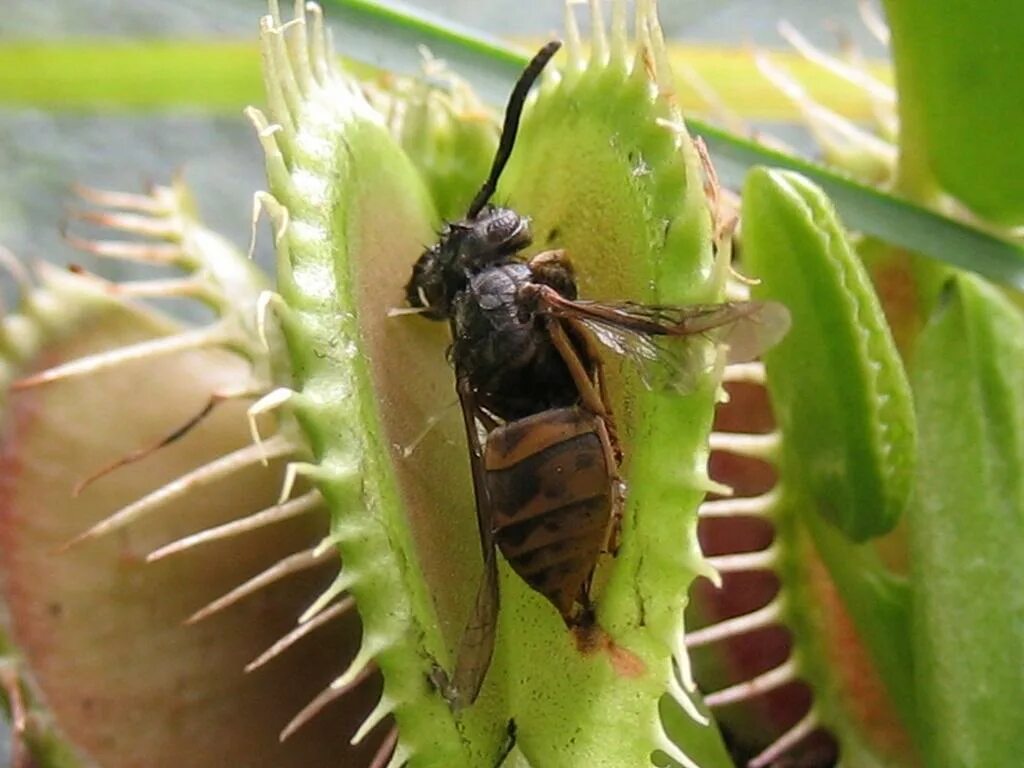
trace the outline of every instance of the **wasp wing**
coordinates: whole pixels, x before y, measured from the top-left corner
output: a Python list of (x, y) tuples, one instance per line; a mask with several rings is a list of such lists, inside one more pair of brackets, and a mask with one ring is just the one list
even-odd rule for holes
[(484, 570), (473, 607), (458, 647), (455, 669), (443, 692), (453, 709), (460, 709), (473, 703), (479, 694), (493, 655), (499, 598), (496, 550), (492, 530), (489, 500), (484, 477), (483, 452), (477, 418), (479, 411), (469, 382), (464, 376), (458, 375), (457, 386), (469, 448), (477, 516), (484, 566)]
[(472, 704), (478, 697), (493, 655), (499, 597), (497, 559), (496, 551), (493, 546), (485, 557), (484, 570), (472, 611), (463, 633), (457, 653), (455, 669), (445, 696), (454, 710), (462, 709)]
[(616, 326), (583, 319), (569, 321), (584, 326), (602, 345), (632, 362), (637, 369), (644, 384), (649, 389), (669, 389), (685, 395), (697, 389), (702, 376), (713, 367), (717, 356), (715, 345), (702, 338), (690, 339), (684, 342), (666, 342), (664, 337), (648, 336)]
[(604, 346), (636, 363), (647, 386), (667, 386), (678, 391), (689, 392), (697, 386), (702, 375), (716, 363), (719, 345), (727, 347), (726, 359), (728, 363), (747, 362), (757, 357), (778, 342), (790, 328), (789, 310), (777, 302), (728, 302), (716, 304), (682, 306), (641, 304), (630, 302), (602, 302), (569, 300), (547, 286), (538, 287), (537, 297), (543, 312), (583, 324)]

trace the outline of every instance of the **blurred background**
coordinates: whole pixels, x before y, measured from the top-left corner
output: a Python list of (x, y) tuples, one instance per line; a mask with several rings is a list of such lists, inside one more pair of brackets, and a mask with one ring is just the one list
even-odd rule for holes
[[(24, 79), (33, 61), (25, 61), (15, 70), (0, 66), (0, 242), (24, 259), (65, 261), (73, 256), (58, 234), (74, 182), (102, 188), (139, 191), (152, 182), (165, 183), (176, 171), (182, 171), (198, 197), (203, 215), (209, 224), (242, 245), (248, 242), (252, 191), (262, 187), (262, 166), (258, 145), (239, 105), (209, 105), (201, 81), (195, 84), (193, 104), (166, 108), (125, 108), (112, 97), (106, 106), (24, 106), (11, 96), (10, 78)], [(0, 16), (0, 51), (30, 40), (52, 44), (145, 41), (213, 40), (253, 46), (253, 68), (258, 17), (266, 10), (261, 0), (174, 0), (6, 0)], [(685, 45), (784, 48), (775, 26), (780, 19), (789, 19), (817, 44), (834, 49), (838, 34), (848, 35), (869, 53), (882, 53), (860, 23), (855, 0), (670, 0), (660, 5), (666, 36)], [(558, 0), (435, 0), (418, 6), (438, 16), (512, 40), (534, 40), (560, 31), (565, 6)], [(259, 98), (257, 72), (238, 89)], [(799, 134), (776, 124), (770, 131), (799, 142)], [(333, 24), (338, 48), (345, 51), (346, 29)], [(38, 83), (40, 102), (48, 83)], [(190, 91), (183, 85), (185, 103)], [(418, 54), (410, 51), (410, 65)]]
[[(258, 0), (55, 0), (4, 0), (0, 16), (0, 203), (0, 243), (23, 259), (92, 264), (64, 243), (60, 234), (75, 182), (106, 189), (140, 191), (152, 183), (165, 183), (180, 170), (195, 192), (205, 221), (244, 248), (249, 239), (252, 193), (263, 186), (262, 157), (252, 129), (240, 112), (248, 94), (259, 103), (258, 61), (255, 44), (258, 19), (266, 7)], [(160, 42), (213, 41), (251, 57), (251, 67), (231, 85), (205, 83), (201, 77), (180, 84), (179, 105), (154, 108), (120, 104), (115, 91), (103, 104), (81, 105), (46, 79), (30, 80), (35, 68), (56, 66), (65, 47), (135, 43), (144, 58), (146, 45), (160, 54)], [(742, 53), (752, 47), (786, 48), (775, 27), (780, 19), (788, 19), (816, 44), (831, 50), (844, 35), (870, 55), (883, 56), (882, 50), (861, 24), (855, 0), (663, 0), (660, 14), (669, 40), (688, 46), (726, 46)], [(424, 11), (508, 39), (527, 43), (561, 31), (564, 7), (560, 0), (435, 0), (419, 4)], [(811, 151), (799, 127), (759, 124), (771, 132)], [(99, 67), (83, 76), (96, 83), (119, 74)], [(337, 48), (346, 53), (346, 28), (332, 22)], [(8, 764), (5, 728), (0, 736), (0, 764)], [(111, 264), (95, 269), (113, 277)], [(412, 65), (419, 55), (411, 49), (406, 63)], [(328, 20), (332, 17), (330, 2), (324, 2)]]

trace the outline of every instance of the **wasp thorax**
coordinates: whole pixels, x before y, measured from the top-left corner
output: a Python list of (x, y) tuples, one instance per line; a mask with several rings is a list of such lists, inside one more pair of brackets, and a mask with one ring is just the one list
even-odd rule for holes
[(529, 263), (533, 283), (547, 285), (554, 289), (561, 295), (570, 299), (577, 299), (577, 288), (575, 271), (564, 250), (559, 249), (540, 253), (533, 257)]
[(424, 251), (414, 265), (412, 276), (406, 287), (406, 298), (410, 306), (424, 309), (423, 315), (429, 319), (441, 320), (450, 317), (452, 298), (465, 288), (468, 276), (506, 260), (531, 242), (529, 220), (508, 208), (486, 206), (476, 217), (446, 225), (441, 233), (438, 243)]

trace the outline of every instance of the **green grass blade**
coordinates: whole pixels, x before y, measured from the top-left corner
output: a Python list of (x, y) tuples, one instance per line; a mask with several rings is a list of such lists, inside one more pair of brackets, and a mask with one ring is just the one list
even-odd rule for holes
[(262, 97), (258, 50), (256, 44), (244, 43), (193, 41), (147, 41), (132, 42), (110, 41), (90, 41), (62, 43), (22, 42), (0, 45), (0, 100), (5, 106), (42, 108), (93, 112), (100, 110), (139, 111), (190, 107), (207, 111), (231, 110), (238, 113), (245, 104), (260, 101)]
[(411, 73), (419, 71), (422, 63), (419, 46), (427, 47), (432, 55), (445, 60), (455, 72), (469, 79), (481, 94), (495, 103), (503, 103), (507, 95), (510, 82), (517, 78), (531, 53), (482, 32), (399, 2), (372, 0), (322, 0), (325, 12), (333, 27), (339, 31), (338, 49), (348, 57), (384, 68)]
[[(258, 57), (255, 45), (231, 41), (171, 40), (82, 40), (64, 41), (13, 40), (0, 44), (0, 104), (16, 107), (38, 107), (63, 111), (108, 110), (143, 111), (186, 107), (209, 112), (236, 112), (259, 98), (254, 69)], [(689, 68), (709, 84), (740, 118), (758, 121), (799, 121), (802, 116), (787, 97), (769, 86), (759, 74), (749, 51), (733, 46), (709, 46), (677, 43), (669, 48), (673, 62)], [(426, 21), (396, 37), (389, 26), (385, 35), (372, 21), (380, 18), (372, 10), (361, 7), (330, 16), (341, 16), (340, 32), (347, 50), (361, 51), (360, 69), (375, 72), (363, 62), (376, 59), (389, 71), (421, 72), (422, 58), (416, 46), (425, 40), (435, 56), (440, 51), (457, 64), (455, 71), (472, 75), (479, 58), (466, 57), (465, 46), (473, 44), (473, 38), (446, 38)], [(871, 119), (871, 104), (856, 89), (817, 70), (796, 55), (779, 52), (773, 56), (794, 72), (821, 103), (853, 120)], [(495, 102), (518, 74), (523, 53), (489, 41), (494, 67), (481, 73)], [(696, 92), (679, 93), (681, 108), (692, 113), (708, 108), (708, 103)], [(878, 63), (876, 76), (883, 80), (888, 69)], [(488, 56), (486, 49), (477, 49), (476, 56)], [(503, 56), (509, 66), (496, 66)], [(357, 31), (349, 40), (349, 29)]]
[(805, 159), (769, 149), (703, 122), (688, 120), (691, 131), (706, 141), (723, 180), (730, 185), (739, 185), (750, 167), (761, 165), (798, 171), (825, 189), (841, 216), (845, 226), (953, 266), (975, 272), (996, 282), (1024, 290), (1024, 248), (889, 194), (864, 185), (834, 170)]
[[(748, 169), (760, 165), (799, 171), (820, 185), (832, 199), (846, 226), (945, 263), (977, 273), (992, 280), (1024, 291), (1024, 248), (860, 183), (835, 171), (805, 159), (774, 151), (707, 123), (689, 119), (690, 133), (704, 137), (725, 181), (733, 186), (739, 187)], [(501, 104), (507, 93), (508, 83), (526, 62), (528, 54), (440, 18), (411, 10), (399, 3), (376, 0), (326, 0), (336, 18), (340, 10), (346, 29), (346, 44), (350, 42), (347, 29), (351, 24), (371, 41), (371, 63), (389, 55), (394, 47), (407, 47), (411, 41), (425, 44), (466, 75), (488, 100)], [(358, 48), (346, 51), (359, 59), (363, 56)]]
[[(243, 103), (260, 101), (255, 46), (218, 43), (147, 43), (141, 44), (13, 44), (0, 46), (0, 102), (18, 105), (90, 110), (105, 106), (121, 109), (164, 108), (201, 105), (206, 109), (234, 109)], [(1024, 248), (868, 186), (806, 159), (774, 151), (709, 124), (690, 119), (690, 132), (706, 139), (725, 182), (738, 187), (749, 168), (759, 164), (802, 172), (822, 187), (833, 200), (846, 226), (953, 266), (973, 271), (994, 281), (1024, 290)], [(420, 67), (416, 45), (424, 45), (469, 79), (485, 99), (502, 104), (511, 83), (527, 60), (528, 53), (462, 26), (397, 3), (368, 0), (325, 0), (331, 21), (341, 30), (342, 46), (349, 56), (373, 65), (409, 71)]]

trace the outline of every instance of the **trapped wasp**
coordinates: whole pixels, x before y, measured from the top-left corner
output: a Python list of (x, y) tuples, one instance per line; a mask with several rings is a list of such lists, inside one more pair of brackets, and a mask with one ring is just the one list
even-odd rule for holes
[(417, 259), (405, 291), (408, 304), (428, 319), (448, 321), (453, 342), (450, 351), (469, 449), (484, 572), (450, 680), (442, 673), (441, 689), (454, 708), (471, 704), (478, 695), (492, 657), (498, 605), (497, 549), (517, 575), (554, 606), (570, 629), (594, 622), (590, 583), (600, 554), (613, 551), (626, 491), (620, 477), (622, 455), (599, 350), (601, 345), (636, 362), (645, 371), (667, 373), (678, 390), (704, 370), (706, 357), (691, 353), (699, 346), (727, 344), (729, 361), (751, 360), (783, 336), (790, 320), (784, 307), (770, 302), (738, 302), (693, 306), (652, 306), (622, 301), (603, 302), (579, 300), (574, 270), (564, 251), (545, 251), (525, 261), (520, 255), (532, 242), (529, 220), (512, 209), (489, 203), (514, 146), (520, 118), (529, 90), (561, 44), (554, 40), (540, 49), (524, 70), (510, 95), (499, 144), (489, 175), (461, 220), (446, 225), (435, 243)]

